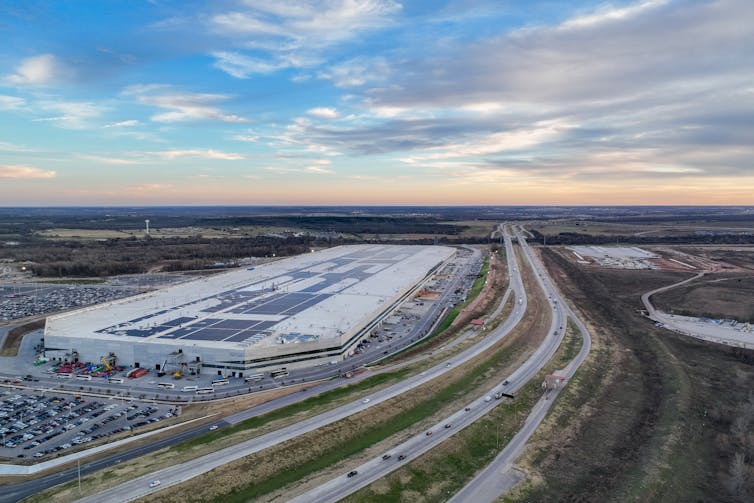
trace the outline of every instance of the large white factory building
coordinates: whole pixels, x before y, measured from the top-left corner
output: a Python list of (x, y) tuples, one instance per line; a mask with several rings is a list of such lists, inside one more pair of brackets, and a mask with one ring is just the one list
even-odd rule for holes
[(46, 357), (64, 359), (76, 355), (80, 361), (97, 361), (113, 352), (120, 365), (149, 368), (196, 369), (203, 373), (243, 376), (266, 370), (308, 366), (345, 355), (383, 319), (454, 255), (455, 249), (441, 246), (357, 245), (332, 248), (253, 267), (235, 270), (108, 303), (48, 317), (44, 337)]

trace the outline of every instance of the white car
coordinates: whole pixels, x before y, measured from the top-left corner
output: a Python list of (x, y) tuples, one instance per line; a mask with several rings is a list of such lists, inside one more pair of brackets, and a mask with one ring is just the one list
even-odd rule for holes
[(370, 402), (370, 399), (369, 398), (365, 398), (362, 400), (363, 401), (361, 402), (365, 404)]
[(209, 427), (209, 431), (213, 431), (217, 429), (218, 427), (217, 425), (213, 425)]
[(152, 488), (156, 487), (160, 485), (160, 481), (159, 480), (155, 480), (151, 482), (150, 481), (149, 487)]

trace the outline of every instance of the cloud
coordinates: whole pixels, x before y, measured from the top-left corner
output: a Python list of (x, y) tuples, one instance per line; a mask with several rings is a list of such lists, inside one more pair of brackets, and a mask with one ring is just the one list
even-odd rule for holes
[[(447, 41), (430, 57), (384, 60), (388, 82), (376, 84), (371, 78), (370, 65), (354, 59), (345, 71), (336, 72), (337, 65), (320, 72), (319, 77), (353, 89), (351, 101), (358, 119), (334, 126), (302, 120), (293, 121), (277, 139), (284, 144), (310, 151), (337, 151), (360, 155), (393, 155), (414, 167), (473, 178), (475, 173), (500, 180), (508, 177), (568, 180), (614, 172), (611, 178), (694, 177), (741, 176), (751, 172), (754, 96), (751, 85), (754, 74), (754, 3), (746, 0), (722, 0), (711, 2), (644, 1), (615, 7), (603, 6), (553, 25), (530, 26), (470, 41), (461, 39)], [(629, 153), (629, 157), (610, 157), (615, 153)]]
[(133, 96), (139, 103), (169, 110), (169, 111), (151, 116), (151, 121), (168, 123), (204, 120), (213, 120), (232, 123), (244, 123), (248, 120), (235, 114), (226, 114), (216, 104), (229, 100), (230, 96), (221, 94), (199, 93), (191, 93), (178, 91), (169, 86), (159, 85), (135, 85), (125, 89), (122, 94), (126, 96)]
[(304, 169), (308, 172), (316, 174), (333, 174), (334, 172), (335, 171), (325, 168), (320, 167), (322, 166), (309, 166)]
[(141, 123), (137, 120), (125, 120), (127, 121), (122, 121), (108, 124), (103, 127), (107, 128), (114, 128), (133, 127), (141, 125)]
[(0, 110), (18, 110), (24, 107), (26, 103), (24, 99), (13, 96), (4, 95), (0, 95)]
[(318, 77), (322, 79), (331, 80), (337, 87), (346, 88), (353, 88), (362, 86), (368, 83), (385, 81), (389, 78), (390, 72), (390, 67), (386, 59), (379, 57), (371, 58), (359, 57), (334, 65), (329, 68), (318, 73)]
[(165, 159), (171, 160), (179, 158), (195, 158), (221, 160), (241, 160), (246, 158), (243, 154), (225, 152), (214, 150), (185, 149), (183, 150), (172, 150), (153, 152), (145, 152), (145, 154)]
[(5, 79), (8, 83), (16, 85), (37, 85), (41, 86), (51, 84), (60, 76), (62, 70), (54, 55), (50, 54), (44, 54), (32, 57), (23, 60), (17, 68), (15, 73), (6, 76)]
[(54, 113), (54, 116), (42, 117), (31, 119), (35, 122), (52, 122), (59, 127), (69, 129), (85, 129), (93, 126), (93, 121), (99, 118), (108, 108), (92, 102), (80, 102), (52, 101), (46, 100), (36, 103), (35, 107), (40, 111)]
[(310, 115), (323, 119), (330, 119), (330, 120), (338, 118), (338, 113), (335, 108), (321, 107), (317, 107), (308, 110), (307, 113)]
[(161, 192), (167, 190), (173, 189), (175, 187), (173, 184), (151, 183), (136, 185), (124, 187), (126, 191), (141, 193)]
[(220, 51), (211, 54), (216, 58), (214, 66), (223, 71), (236, 78), (243, 79), (247, 79), (253, 74), (265, 74), (272, 73), (286, 66), (280, 62), (276, 64), (256, 58), (254, 58), (235, 52), (228, 52)]
[(268, 59), (253, 58), (238, 52), (214, 52), (215, 66), (236, 78), (247, 78), (253, 74), (264, 74), (287, 68), (300, 68), (314, 66), (321, 62), (324, 49), (350, 41), (369, 32), (391, 25), (393, 16), (401, 11), (402, 5), (392, 0), (326, 0), (319, 2), (245, 0), (244, 9), (218, 13), (211, 17), (210, 25), (214, 32), (231, 40), (234, 45), (267, 53)]
[(34, 167), (15, 165), (0, 165), (0, 179), (40, 179), (53, 178), (57, 175), (55, 171), (45, 171)]
[(118, 157), (84, 154), (80, 154), (79, 158), (99, 163), (109, 164), (116, 165), (129, 165), (136, 164), (139, 162), (135, 159), (131, 159)]
[(260, 137), (256, 135), (236, 135), (232, 137), (231, 136), (231, 140), (251, 143), (255, 143), (259, 141)]

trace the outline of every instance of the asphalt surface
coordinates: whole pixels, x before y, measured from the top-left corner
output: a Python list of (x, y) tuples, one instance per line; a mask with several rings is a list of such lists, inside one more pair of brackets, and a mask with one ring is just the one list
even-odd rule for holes
[[(154, 377), (151, 373), (140, 379), (127, 379), (125, 384), (99, 384), (96, 380), (86, 381), (83, 385), (93, 393), (108, 397), (107, 393), (118, 394), (112, 398), (123, 396), (152, 401), (156, 396), (173, 401), (182, 400), (190, 403), (220, 398), (226, 398), (243, 394), (274, 389), (284, 385), (297, 384), (336, 377), (348, 370), (378, 362), (430, 335), (430, 329), (443, 309), (450, 308), (455, 289), (459, 287), (470, 272), (471, 266), (478, 260), (480, 250), (470, 247), (464, 247), (472, 252), (471, 256), (465, 260), (439, 298), (435, 300), (422, 318), (416, 322), (409, 333), (388, 343), (380, 344), (372, 343), (373, 349), (358, 355), (353, 355), (333, 365), (323, 365), (291, 370), (290, 375), (280, 379), (273, 379), (269, 377), (254, 383), (245, 383), (242, 378), (230, 378), (230, 384), (219, 389), (212, 395), (196, 396), (192, 393), (181, 393), (180, 388), (185, 385), (201, 385), (201, 383), (189, 380), (175, 381), (167, 377), (160, 379)], [(62, 380), (56, 376), (30, 367), (29, 362), (34, 359), (33, 349), (19, 354), (18, 358), (1, 359), (3, 363), (0, 373), (0, 379), (11, 378), (31, 373), (40, 380), (33, 388), (65, 392), (79, 392), (82, 385), (82, 381)], [(156, 388), (156, 381), (174, 382), (177, 387), (173, 390)], [(209, 385), (211, 377), (205, 377), (205, 385)], [(25, 337), (22, 345), (26, 346), (26, 339), (32, 339), (30, 335)], [(37, 336), (41, 337), (43, 332), (39, 331)]]
[[(387, 452), (353, 469), (358, 473), (349, 477), (345, 474), (330, 480), (292, 500), (291, 503), (328, 502), (337, 501), (383, 477), (430, 450), (485, 415), (502, 401), (497, 400), (485, 401), (486, 397), (493, 397), (495, 392), (500, 391), (513, 394), (535, 376), (552, 357), (562, 341), (566, 319), (563, 304), (556, 301), (555, 292), (539, 265), (533, 261), (530, 250), (522, 245), (528, 260), (534, 270), (541, 288), (551, 299), (551, 307), (553, 311), (551, 326), (545, 339), (525, 363), (493, 388), (480, 395), (463, 408), (443, 419), (429, 429), (430, 435), (423, 432), (392, 448)], [(509, 269), (514, 290), (518, 299), (522, 301), (519, 307), (522, 313), (526, 310), (527, 301), (520, 274), (516, 266), (515, 256), (508, 235), (504, 232)], [(528, 421), (523, 430), (533, 432), (539, 422)], [(521, 478), (515, 474), (511, 474), (505, 478), (516, 481)], [(457, 500), (472, 502), (483, 501), (473, 498)], [(508, 450), (521, 449), (509, 444)], [(386, 459), (382, 458), (384, 454), (391, 455)], [(523, 447), (525, 440), (519, 441)], [(515, 444), (515, 437), (510, 444)], [(498, 493), (490, 502), (497, 498)], [(472, 486), (472, 492), (477, 487)]]
[[(523, 452), (528, 441), (546, 416), (563, 386), (561, 386), (542, 397), (534, 406), (521, 429), (494, 460), (451, 499), (448, 503), (492, 503), (524, 478), (523, 474), (514, 468), (513, 464)], [(527, 244), (521, 244), (528, 258), (537, 271), (545, 290), (557, 303), (559, 312), (564, 312), (573, 322), (582, 335), (583, 344), (579, 352), (564, 369), (559, 370), (556, 374), (565, 377), (567, 383), (587, 357), (591, 348), (591, 339), (588, 329), (567, 304), (564, 298), (554, 286), (545, 269), (533, 254)], [(522, 236), (519, 230), (518, 237)]]
[[(508, 333), (522, 318), (525, 305), (516, 310), (499, 327), (485, 338), (457, 355), (423, 372), (363, 398), (326, 412), (261, 436), (187, 462), (162, 469), (147, 476), (143, 476), (78, 501), (84, 502), (119, 501), (130, 501), (183, 482), (223, 465), (333, 423), (397, 396), (438, 377), (486, 351)], [(511, 288), (515, 291), (519, 290), (523, 295), (523, 288), (519, 276), (517, 280), (511, 281)], [(150, 489), (149, 483), (158, 479), (161, 485)]]
[[(492, 397), (497, 390), (512, 393), (526, 381), (519, 381), (520, 377), (512, 375), (507, 378), (509, 383), (503, 386), (503, 381), (468, 403), (464, 408), (457, 411), (426, 430), (393, 447), (388, 451), (352, 469), (356, 471), (356, 475), (349, 477), (347, 473), (334, 478), (291, 500), (290, 503), (304, 503), (337, 501), (385, 476), (428, 451), (489, 412), (493, 408), (501, 402), (494, 399), (485, 402), (485, 397)], [(509, 288), (515, 293), (517, 305), (513, 315), (487, 337), (496, 341), (507, 335), (520, 322), (527, 306), (527, 299), (519, 271), (516, 265), (516, 257), (509, 237), (505, 235), (507, 261), (510, 274)], [(506, 295), (500, 306), (508, 299)], [(387, 459), (382, 457), (389, 454)]]
[[(317, 383), (313, 383), (312, 387), (300, 393), (291, 394), (232, 415), (214, 423), (220, 426), (238, 423), (246, 419), (260, 415), (336, 388), (348, 385), (373, 375), (368, 371), (351, 379), (346, 380), (338, 379)], [(134, 459), (159, 449), (180, 443), (207, 433), (207, 426), (202, 426), (191, 429), (179, 434), (113, 455), (94, 461), (82, 464), (80, 472), (82, 476), (127, 460)], [(0, 495), (0, 503), (13, 502), (53, 486), (75, 479), (78, 475), (78, 470), (74, 467), (45, 477), (7, 486), (8, 491)], [(433, 306), (434, 310), (429, 312), (414, 328), (412, 334), (417, 334), (417, 338), (425, 337), (429, 328), (436, 321), (431, 318), (444, 308), (455, 289), (469, 272), (470, 267), (480, 252), (474, 248), (472, 257), (468, 259), (452, 282)], [(374, 359), (374, 355), (364, 354), (358, 359), (352, 358), (337, 365), (302, 370), (296, 381), (307, 381), (340, 375), (343, 371), (360, 365)], [(38, 383), (39, 388), (51, 391), (49, 384), (60, 384), (57, 380), (50, 383)], [(429, 354), (415, 358), (416, 361), (433, 356)], [(270, 387), (280, 387), (280, 382), (272, 382)], [(406, 345), (412, 344), (410, 337), (405, 337)], [(397, 346), (391, 352), (399, 351), (403, 346)], [(399, 366), (415, 362), (413, 360)], [(4, 331), (11, 327), (2, 327)], [(158, 489), (166, 487), (162, 484)]]
[[(132, 448), (125, 452), (116, 454), (112, 454), (95, 461), (85, 462), (80, 465), (80, 472), (82, 476), (116, 465), (122, 462), (142, 456), (159, 449), (206, 434), (208, 430), (208, 425), (202, 425), (173, 435), (168, 438), (161, 439), (153, 439), (146, 445), (136, 448)], [(3, 487), (0, 493), (0, 503), (13, 503), (51, 487), (78, 478), (78, 467), (74, 463), (72, 467), (49, 475), (24, 482)], [(212, 423), (221, 426), (227, 424), (223, 420)]]

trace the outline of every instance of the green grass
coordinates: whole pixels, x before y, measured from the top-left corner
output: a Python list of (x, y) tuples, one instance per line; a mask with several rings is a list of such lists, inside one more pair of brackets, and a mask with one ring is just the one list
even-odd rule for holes
[(397, 474), (388, 476), (389, 490), (385, 493), (377, 493), (368, 486), (346, 498), (345, 502), (376, 503), (405, 501), (405, 495), (414, 493), (423, 495), (425, 501), (443, 501), (463, 487), (476, 472), (491, 462), (512, 438), (523, 420), (541, 395), (539, 380), (535, 378), (518, 391), (516, 401), (502, 404), (455, 436), (457, 448), (451, 452), (429, 454), (431, 462), (429, 469), (424, 469), (421, 462), (414, 461)]
[(410, 367), (393, 372), (383, 373), (372, 376), (351, 385), (335, 389), (259, 416), (253, 417), (232, 426), (214, 431), (181, 443), (173, 447), (180, 453), (194, 447), (214, 442), (235, 433), (260, 427), (274, 421), (287, 418), (300, 413), (329, 405), (334, 402), (365, 390), (378, 386), (399, 381), (407, 376), (411, 371)]
[(484, 286), (489, 270), (489, 257), (486, 257), (479, 274), (472, 286), (466, 300), (458, 304), (448, 312), (442, 321), (432, 333), (424, 338), (385, 359), (383, 362), (388, 362), (408, 351), (424, 344), (443, 333), (450, 328), (453, 322), (460, 314), (464, 307), (474, 300), (479, 294)]
[(326, 468), (340, 461), (356, 454), (438, 412), (447, 403), (462, 397), (474, 391), (488, 378), (487, 373), (497, 367), (502, 368), (510, 359), (512, 355), (510, 350), (506, 348), (497, 351), (488, 359), (476, 366), (455, 382), (449, 384), (428, 398), (392, 417), (388, 420), (368, 426), (356, 436), (335, 444), (313, 459), (307, 460), (292, 468), (288, 468), (254, 484), (215, 499), (218, 502), (240, 502), (249, 500), (282, 488), (310, 474)]
[(563, 366), (567, 365), (576, 356), (583, 346), (583, 338), (579, 329), (569, 320), (566, 329), (566, 334), (561, 344), (562, 351), (558, 361)]
[(36, 283), (51, 284), (66, 284), (78, 285), (99, 284), (104, 283), (105, 279), (50, 279), (46, 280), (41, 280), (35, 281)]
[(480, 293), (484, 286), (486, 281), (490, 266), (490, 262), (489, 257), (486, 257), (484, 261), (483, 265), (479, 273), (470, 290), (466, 301), (461, 304), (465, 306), (469, 304)]

